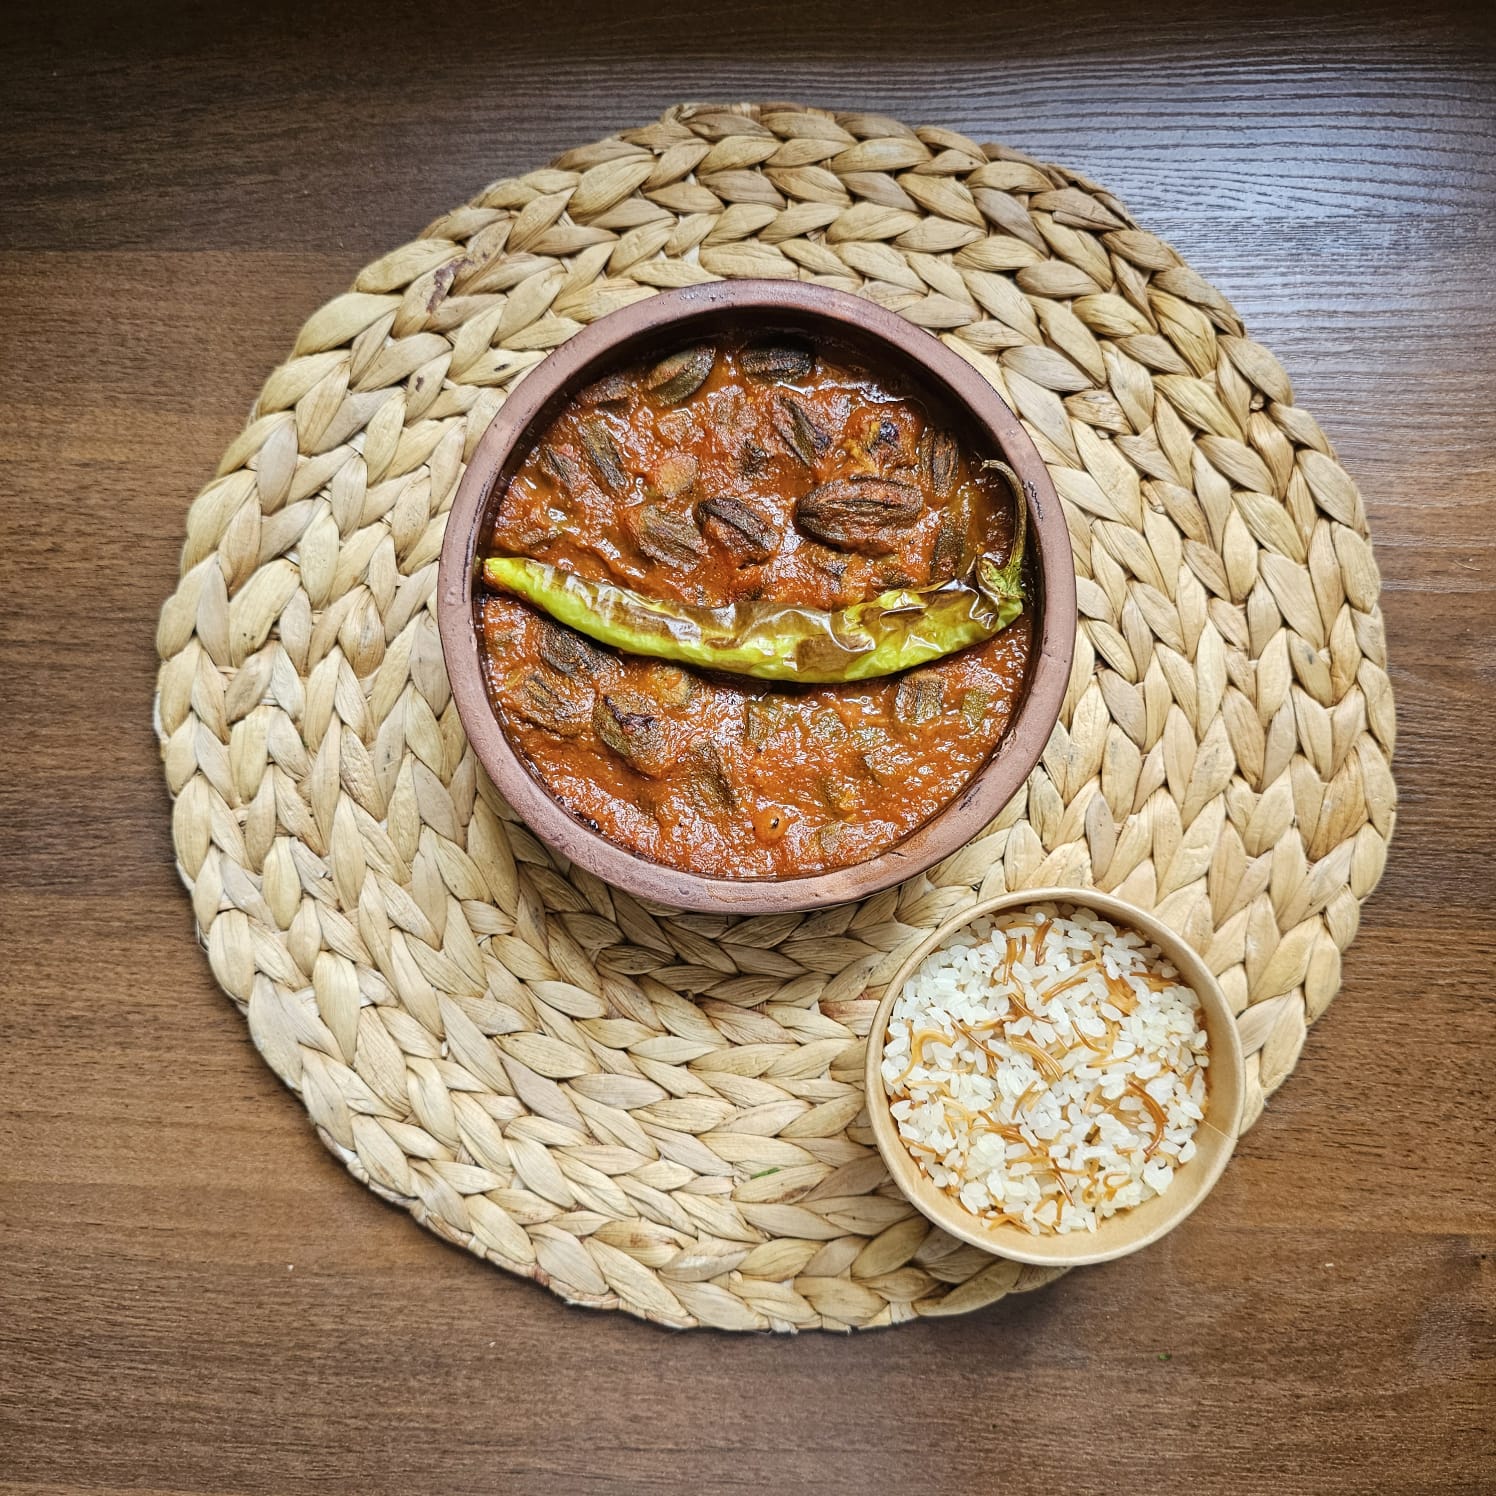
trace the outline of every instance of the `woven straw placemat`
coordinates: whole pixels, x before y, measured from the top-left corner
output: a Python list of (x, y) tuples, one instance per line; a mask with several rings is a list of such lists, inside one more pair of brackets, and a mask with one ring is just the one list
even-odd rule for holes
[[(861, 1056), (878, 986), (925, 931), (982, 895), (1039, 884), (1095, 885), (1157, 909), (1207, 956), (1237, 1011), (1249, 1060), (1248, 1125), (1295, 1064), (1308, 1025), (1329, 1003), (1394, 823), (1393, 706), (1362, 500), (1274, 356), (1247, 337), (1229, 302), (1108, 194), (1071, 172), (940, 128), (914, 129), (879, 115), (773, 108), (673, 108), (657, 123), (566, 153), (549, 168), (497, 183), (373, 265), (311, 318), (188, 515), (181, 583), (160, 617), (159, 721), (177, 857), (216, 979), (246, 1015), (251, 1038), (352, 1174), (441, 1236), (578, 1302), (685, 1327), (842, 1329), (971, 1310), (1054, 1274), (989, 1258), (932, 1230), (891, 1188), (862, 1117)], [(858, 904), (746, 920), (649, 908), (556, 861), (513, 816), (474, 763), (450, 697), (433, 617), (436, 559), (462, 462), (515, 381), (582, 325), (656, 290), (720, 277), (802, 278), (866, 295), (928, 329), (983, 372), (1021, 416), (1052, 472), (1073, 534), (1081, 617), (1069, 694), (1040, 770), (985, 834), (928, 874)]]

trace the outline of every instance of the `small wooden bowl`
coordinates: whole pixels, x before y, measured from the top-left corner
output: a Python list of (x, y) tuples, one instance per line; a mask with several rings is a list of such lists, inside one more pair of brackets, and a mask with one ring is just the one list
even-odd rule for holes
[[(916, 949), (888, 985), (869, 1030), (865, 1071), (868, 1111), (879, 1150), (900, 1190), (926, 1217), (949, 1234), (1005, 1258), (1031, 1264), (1068, 1268), (1123, 1257), (1155, 1242), (1189, 1216), (1212, 1189), (1233, 1152), (1240, 1129), (1245, 1089), (1244, 1061), (1236, 1023), (1217, 981), (1191, 946), (1155, 916), (1114, 897), (1092, 890), (1046, 888), (1016, 892), (984, 901), (940, 927)], [(1036, 1236), (1017, 1226), (992, 1226), (971, 1214), (930, 1180), (903, 1146), (880, 1070), (888, 1026), (894, 1003), (921, 962), (956, 933), (982, 917), (1043, 903), (1075, 905), (1137, 932), (1160, 949), (1200, 1001), (1208, 1039), (1209, 1067), (1205, 1115), (1194, 1136), (1196, 1155), (1177, 1170), (1166, 1193), (1104, 1219), (1095, 1230)]]
[[(452, 505), (440, 560), (437, 609), (444, 656), (460, 718), (481, 764), (523, 820), (560, 854), (617, 887), (674, 908), (749, 913), (796, 910), (863, 897), (918, 873), (954, 852), (998, 814), (1038, 762), (1059, 714), (1071, 667), (1076, 616), (1074, 565), (1066, 522), (1044, 463), (1016, 417), (982, 376), (934, 336), (867, 300), (814, 285), (769, 281), (709, 283), (660, 294), (598, 319), (551, 354), (515, 387), (477, 444)], [(922, 826), (877, 856), (843, 869), (791, 878), (732, 879), (705, 876), (653, 862), (597, 833), (560, 804), (513, 749), (486, 695), (476, 604), (481, 593), (479, 543), (492, 509), (534, 440), (576, 391), (620, 364), (633, 362), (666, 345), (744, 328), (799, 331), (838, 339), (942, 401), (1017, 473), (1026, 496), (1039, 597), (1031, 605), (1036, 625), (1026, 685), (999, 747), (963, 790)]]

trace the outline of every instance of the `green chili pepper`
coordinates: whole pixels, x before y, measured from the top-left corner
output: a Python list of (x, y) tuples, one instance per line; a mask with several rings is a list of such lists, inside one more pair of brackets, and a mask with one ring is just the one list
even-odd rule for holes
[(1025, 505), (1019, 502), (1016, 538), (1006, 562), (981, 554), (963, 577), (933, 588), (888, 590), (869, 600), (833, 611), (751, 600), (713, 609), (647, 597), (610, 581), (593, 581), (530, 558), (492, 557), (484, 563), (484, 578), (491, 587), (517, 596), (586, 636), (622, 651), (755, 678), (810, 683), (840, 683), (899, 673), (993, 637), (1009, 626), (1023, 611), (1022, 568), (1026, 523)]

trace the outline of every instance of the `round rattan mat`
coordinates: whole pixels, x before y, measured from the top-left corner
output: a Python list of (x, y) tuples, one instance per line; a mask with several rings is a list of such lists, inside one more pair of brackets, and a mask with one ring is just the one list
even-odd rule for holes
[[(1205, 954), (1237, 1009), (1249, 1058), (1249, 1123), (1296, 1063), (1308, 1024), (1328, 1005), (1394, 823), (1393, 706), (1361, 497), (1271, 353), (1248, 338), (1228, 301), (1105, 192), (1071, 172), (941, 129), (787, 107), (683, 108), (490, 188), (375, 264), (310, 319), (188, 516), (181, 583), (160, 617), (158, 716), (178, 860), (216, 979), (247, 1016), (251, 1038), (352, 1174), (443, 1237), (576, 1301), (679, 1326), (842, 1329), (970, 1310), (1054, 1275), (986, 1257), (930, 1228), (891, 1188), (862, 1117), (861, 1054), (878, 986), (929, 928), (982, 895), (1039, 884), (1095, 885), (1157, 909)], [(655, 290), (723, 276), (804, 278), (868, 296), (928, 329), (983, 372), (1019, 413), (1051, 469), (1074, 537), (1081, 619), (1068, 699), (1039, 771), (985, 834), (929, 874), (865, 901), (797, 916), (680, 915), (641, 904), (558, 862), (515, 819), (476, 767), (451, 701), (432, 612), (442, 526), (465, 458), (513, 383), (582, 325)]]

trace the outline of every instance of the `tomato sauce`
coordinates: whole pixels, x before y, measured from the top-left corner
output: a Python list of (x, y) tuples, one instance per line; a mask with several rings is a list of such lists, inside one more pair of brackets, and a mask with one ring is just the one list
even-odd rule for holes
[[(713, 606), (760, 601), (834, 610), (897, 587), (921, 588), (951, 579), (978, 551), (1005, 556), (1014, 536), (1015, 503), (1002, 477), (987, 471), (946, 414), (896, 380), (871, 371), (849, 350), (768, 337), (697, 345), (607, 377), (575, 397), (534, 444), (509, 482), (484, 541), (486, 554), (522, 555), (674, 603)], [(605, 836), (655, 861), (699, 873), (740, 879), (820, 872), (866, 860), (915, 830), (961, 791), (1000, 742), (1022, 688), (1033, 638), (1027, 611), (998, 636), (899, 676), (802, 687), (711, 673), (615, 652), (510, 597), (489, 595), (480, 602), (488, 694), (511, 743), (552, 795)]]

